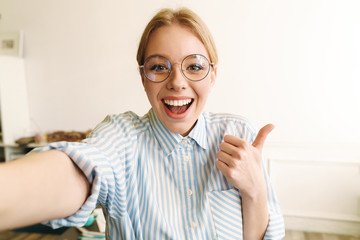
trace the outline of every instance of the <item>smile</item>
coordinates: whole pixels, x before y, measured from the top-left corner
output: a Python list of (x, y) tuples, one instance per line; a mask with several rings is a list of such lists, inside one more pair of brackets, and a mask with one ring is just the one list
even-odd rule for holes
[[(187, 99), (176, 100), (170, 99), (163, 99), (163, 102), (166, 108), (168, 115), (174, 118), (174, 117), (176, 118), (180, 117), (180, 115), (186, 114), (187, 111), (190, 107), (194, 101), (194, 99), (190, 99), (191, 98)], [(177, 117), (174, 116), (177, 115)]]

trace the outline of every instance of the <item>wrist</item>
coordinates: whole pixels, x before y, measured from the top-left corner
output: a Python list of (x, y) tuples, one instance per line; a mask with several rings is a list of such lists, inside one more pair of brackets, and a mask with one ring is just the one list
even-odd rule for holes
[(241, 191), (242, 200), (244, 201), (244, 200), (258, 203), (261, 202), (267, 202), (267, 194), (266, 187), (264, 186), (258, 186), (260, 187), (255, 187), (250, 189), (246, 191)]

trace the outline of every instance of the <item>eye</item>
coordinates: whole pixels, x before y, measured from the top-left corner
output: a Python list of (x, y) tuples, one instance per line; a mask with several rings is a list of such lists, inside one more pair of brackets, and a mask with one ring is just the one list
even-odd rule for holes
[(152, 65), (149, 69), (150, 71), (159, 72), (167, 71), (169, 69), (165, 66), (160, 64), (154, 64), (156, 65)]
[(189, 66), (188, 66), (186, 70), (189, 71), (199, 71), (204, 69), (205, 68), (201, 65), (197, 64), (193, 64)]

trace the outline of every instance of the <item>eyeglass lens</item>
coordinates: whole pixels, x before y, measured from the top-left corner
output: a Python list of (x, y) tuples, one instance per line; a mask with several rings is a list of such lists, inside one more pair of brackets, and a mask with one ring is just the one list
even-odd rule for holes
[[(210, 68), (210, 64), (207, 58), (203, 56), (198, 54), (193, 54), (195, 55), (190, 55), (183, 59), (181, 65), (181, 69), (185, 77), (190, 80), (195, 81), (199, 81), (203, 79), (208, 75)], [(160, 82), (166, 80), (169, 76), (171, 72), (171, 65), (170, 61), (166, 58), (161, 56), (152, 56), (145, 61), (143, 69), (146, 77), (151, 81), (156, 82)]]

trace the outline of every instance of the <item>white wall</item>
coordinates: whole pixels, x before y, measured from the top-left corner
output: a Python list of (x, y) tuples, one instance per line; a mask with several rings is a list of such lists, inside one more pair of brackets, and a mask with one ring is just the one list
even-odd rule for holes
[(0, 0), (0, 30), (24, 29), (25, 35), (24, 52), (31, 118), (44, 131), (59, 130), (86, 130), (101, 121), (107, 113), (123, 112), (130, 109), (142, 115), (150, 108), (139, 79), (135, 57), (137, 45), (144, 26), (157, 9), (163, 7), (188, 6), (195, 10), (208, 24), (214, 35), (220, 55), (218, 81), (208, 102), (207, 110), (237, 113), (246, 116), (259, 125), (271, 121), (278, 127), (269, 140), (274, 142), (359, 143), (360, 101), (360, 15), (356, 13), (360, 6), (359, 0), (293, 0), (211, 1), (207, 0), (191, 1), (167, 1), (163, 0), (123, 1), (70, 0), (58, 1), (36, 0)]
[[(227, 0), (223, 1), (215, 0), (140, 0), (130, 1), (108, 0), (64, 0), (60, 1), (38, 0), (0, 0), (0, 30), (24, 30), (25, 36), (24, 57), (30, 112), (34, 131), (75, 130), (86, 130), (93, 127), (109, 113), (116, 113), (132, 110), (141, 115), (147, 112), (149, 106), (139, 78), (135, 57), (137, 46), (143, 28), (158, 8), (165, 7), (187, 6), (196, 11), (208, 24), (213, 33), (220, 55), (218, 79), (208, 103), (207, 110), (243, 114), (259, 126), (272, 121), (277, 127), (270, 137), (267, 145), (270, 158), (272, 178), (279, 189), (280, 201), (289, 217), (300, 217), (292, 210), (299, 210), (291, 196), (286, 194), (288, 188), (295, 186), (306, 190), (302, 196), (313, 205), (306, 207), (311, 218), (334, 220), (335, 215), (345, 216), (345, 224), (351, 220), (353, 225), (349, 225), (342, 231), (346, 234), (349, 227), (355, 232), (360, 222), (360, 192), (343, 193), (350, 198), (343, 202), (353, 204), (336, 208), (327, 205), (319, 212), (312, 211), (316, 206), (328, 200), (328, 190), (332, 188), (326, 178), (334, 174), (333, 162), (344, 164), (345, 174), (340, 166), (338, 173), (348, 178), (339, 177), (337, 189), (356, 189), (359, 183), (360, 141), (360, 25), (360, 0)], [(313, 178), (316, 184), (312, 185), (288, 175), (288, 170), (296, 173), (303, 168), (304, 179)], [(323, 165), (325, 159), (326, 164), (321, 173), (311, 170)], [(316, 190), (324, 187), (329, 189), (325, 192)], [(346, 187), (354, 181), (352, 188)]]

